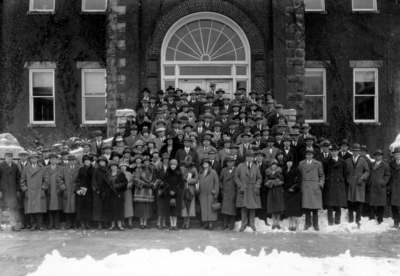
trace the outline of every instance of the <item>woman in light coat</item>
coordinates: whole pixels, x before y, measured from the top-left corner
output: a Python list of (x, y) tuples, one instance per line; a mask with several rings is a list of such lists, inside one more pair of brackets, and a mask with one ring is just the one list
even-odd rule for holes
[(125, 219), (128, 218), (128, 224), (129, 229), (133, 229), (132, 218), (134, 215), (133, 202), (133, 198), (132, 191), (134, 188), (132, 175), (127, 169), (130, 165), (126, 162), (121, 162), (120, 164), (120, 168), (122, 172), (124, 172), (128, 182), (127, 186), (127, 190), (125, 192), (125, 202), (124, 209)]
[(190, 229), (190, 217), (196, 217), (195, 206), (195, 199), (196, 185), (198, 182), (199, 176), (197, 170), (194, 166), (194, 162), (192, 160), (192, 156), (188, 155), (183, 162), (185, 165), (181, 167), (181, 169), (184, 181), (185, 182), (183, 192), (186, 188), (194, 196), (190, 202), (190, 206), (188, 210), (187, 206), (183, 202), (182, 209), (182, 217), (184, 218), (184, 222), (182, 228), (183, 229)]
[(211, 168), (211, 161), (207, 158), (203, 158), (201, 161), (201, 169), (199, 173), (199, 181), (200, 195), (199, 197), (201, 209), (201, 213), (202, 221), (205, 223), (202, 229), (208, 228), (211, 232), (213, 229), (212, 222), (217, 220), (217, 212), (213, 211), (212, 206), (217, 200), (219, 191), (219, 180), (216, 171)]

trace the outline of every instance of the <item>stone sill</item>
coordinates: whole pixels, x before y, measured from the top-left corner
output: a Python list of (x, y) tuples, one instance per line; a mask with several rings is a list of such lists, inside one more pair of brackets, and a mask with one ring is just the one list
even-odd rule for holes
[(306, 11), (308, 10), (305, 11), (306, 15), (309, 14), (328, 14), (327, 11)]
[(94, 14), (92, 15), (106, 14), (106, 11), (81, 11), (80, 14), (83, 15), (89, 15)]
[(29, 11), (28, 10), (27, 15), (55, 15), (55, 11)]
[(360, 125), (373, 126), (381, 126), (381, 122), (355, 122), (356, 125)]
[(56, 124), (27, 124), (27, 127), (32, 128), (55, 128), (56, 126)]
[(331, 125), (327, 122), (307, 122), (306, 120), (306, 123), (313, 126), (324, 127), (328, 127)]
[(105, 127), (108, 125), (105, 123), (101, 124), (80, 124), (80, 127)]
[(369, 11), (367, 10), (363, 11), (352, 11), (351, 14), (380, 14), (380, 11), (378, 10), (371, 10)]

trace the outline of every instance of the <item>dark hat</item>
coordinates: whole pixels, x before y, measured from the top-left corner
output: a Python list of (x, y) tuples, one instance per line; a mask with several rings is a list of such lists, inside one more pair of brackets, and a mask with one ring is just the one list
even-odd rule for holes
[(111, 166), (115, 166), (119, 167), (119, 164), (115, 161), (110, 161), (108, 164), (108, 168), (111, 168)]
[(241, 105), (242, 104), (246, 104), (248, 102), (247, 99), (243, 98), (240, 100)]
[(299, 136), (300, 134), (298, 130), (296, 129), (295, 129), (291, 131), (289, 135), (292, 136)]
[(212, 82), (211, 82), (209, 86), (210, 87), (216, 86), (216, 83)]
[(200, 117), (196, 118), (195, 122), (204, 121), (204, 118), (202, 116), (198, 116)]
[(296, 123), (292, 126), (292, 129), (300, 129), (300, 124)]
[(285, 163), (290, 162), (288, 161), (293, 162), (295, 161), (293, 156), (292, 155), (288, 155), (287, 157), (286, 155), (285, 162)]
[(142, 99), (141, 102), (144, 103), (149, 103), (149, 100), (145, 99)]
[(231, 156), (227, 156), (225, 159), (226, 162), (235, 162), (235, 159)]
[(337, 144), (333, 144), (330, 149), (330, 151), (339, 151), (340, 149)]
[(244, 92), (242, 91), (246, 91), (246, 88), (244, 87), (239, 87), (238, 90)]
[(217, 151), (214, 149), (210, 149), (208, 152), (208, 154), (217, 154)]
[(255, 156), (259, 155), (263, 155), (263, 157), (265, 157), (265, 153), (261, 150), (259, 150), (255, 152)]
[(208, 118), (208, 119), (212, 119), (214, 117), (210, 114), (205, 114), (201, 116), (205, 119)]
[(118, 128), (126, 128), (127, 127), (125, 123), (120, 123), (119, 125), (118, 123)]
[(31, 155), (30, 153), (29, 158), (35, 157), (38, 158), (40, 157), (38, 153), (36, 152), (31, 152)]
[(368, 149), (366, 145), (361, 145), (360, 150), (362, 150), (368, 152)]
[(310, 149), (306, 149), (305, 154), (310, 153), (312, 153), (314, 156), (315, 154), (314, 150)]
[(256, 121), (258, 120), (262, 120), (265, 119), (261, 116), (257, 116), (253, 119)]
[(41, 152), (47, 152), (51, 151), (51, 148), (50, 147), (46, 147), (42, 149)]
[(249, 95), (253, 94), (257, 94), (259, 93), (254, 90), (253, 89), (250, 93), (249, 91)]
[(241, 136), (243, 137), (248, 136), (246, 137), (251, 137), (251, 134), (248, 132), (243, 133)]
[(193, 126), (194, 125), (189, 124), (185, 124), (187, 125), (184, 125), (183, 129), (187, 128), (185, 127), (190, 127), (192, 130)]
[(194, 90), (195, 91), (201, 91), (202, 89), (198, 86), (196, 86)]
[(214, 98), (215, 97), (211, 94), (207, 94), (206, 99)]
[(253, 137), (260, 136), (262, 136), (262, 134), (258, 131), (256, 131), (253, 135)]
[(103, 134), (101, 130), (95, 130), (93, 133), (94, 136), (103, 136)]
[(134, 162), (138, 159), (140, 159), (142, 162), (144, 158), (141, 154), (137, 154), (133, 157), (132, 161)]
[(374, 156), (379, 155), (383, 156), (384, 155), (382, 150), (378, 149), (374, 152), (373, 156), (374, 154)]
[(68, 155), (68, 160), (76, 160), (76, 156), (74, 155)]
[(228, 114), (228, 111), (226, 109), (222, 109), (220, 112), (221, 115), (226, 114)]
[(358, 143), (354, 143), (352, 146), (352, 150), (354, 151), (355, 150), (360, 150), (360, 145)]
[[(29, 153), (27, 151), (23, 150), (18, 153), (19, 156), (24, 155), (29, 155)], [(68, 153), (67, 152), (67, 154), (68, 154)]]
[(214, 101), (212, 106), (215, 107), (220, 107), (221, 105), (218, 101)]
[(254, 157), (254, 152), (251, 150), (250, 150), (246, 151), (247, 152), (243, 155), (246, 157)]
[(175, 96), (174, 101), (181, 101), (181, 97), (179, 96)]
[(224, 143), (232, 143), (231, 137), (230, 139), (229, 137), (224, 139), (221, 141)]
[(393, 152), (393, 154), (398, 153), (400, 153), (400, 147), (396, 147)]
[(237, 125), (237, 123), (233, 120), (232, 120), (227, 124), (230, 125)]
[(240, 107), (240, 104), (236, 102), (235, 101), (232, 105), (232, 107)]
[(238, 91), (235, 91), (234, 95), (242, 95), (242, 92), (241, 92), (237, 90)]
[(190, 95), (195, 94), (197, 95), (198, 93), (194, 90), (189, 93)]
[(221, 123), (219, 121), (215, 121), (213, 124), (214, 129), (216, 127), (221, 127)]
[(146, 92), (151, 93), (147, 87), (145, 87), (142, 91), (142, 93)]
[(174, 90), (175, 92), (175, 88), (170, 85), (166, 90), (169, 91), (170, 90)]
[(165, 152), (165, 153), (162, 154), (162, 159), (170, 159), (170, 158), (169, 154)]
[(201, 161), (200, 163), (201, 165), (206, 162), (210, 164), (211, 166), (211, 162), (209, 158), (208, 157), (204, 157)]
[(178, 119), (173, 119), (172, 122), (172, 124), (178, 123), (179, 124), (182, 122)]
[(185, 96), (189, 96), (189, 95), (186, 91), (182, 93), (181, 96), (181, 97)]
[(265, 96), (270, 95), (272, 96), (273, 95), (271, 91), (267, 91), (265, 94)]
[(310, 124), (305, 123), (302, 125), (302, 129), (307, 128), (312, 128), (308, 125)]
[(221, 93), (225, 94), (225, 91), (221, 88), (220, 88), (215, 92), (218, 93), (223, 92)]
[(344, 139), (339, 143), (339, 147), (340, 146), (344, 144), (348, 145), (349, 147), (350, 145), (348, 141), (349, 140)]
[(231, 143), (230, 149), (234, 148), (239, 149), (239, 146), (233, 143), (232, 145)]
[(270, 142), (275, 143), (275, 139), (271, 136), (270, 135), (267, 139), (267, 143), (272, 143)]
[(223, 101), (227, 100), (230, 101), (231, 99), (227, 97), (225, 97), (224, 96)]
[(107, 149), (111, 149), (112, 147), (111, 146), (106, 144), (106, 146), (105, 144), (102, 148), (103, 150)]
[(151, 101), (151, 99), (157, 100), (159, 98), (157, 96), (153, 95), (152, 95), (149, 97)]
[(132, 154), (134, 152), (130, 149), (132, 148), (125, 148), (123, 152), (123, 154), (128, 153)]
[(158, 95), (162, 95), (165, 94), (163, 90), (159, 90), (157, 93)]
[(263, 127), (261, 131), (263, 132), (267, 130), (270, 131), (269, 127), (266, 125), (264, 126)]
[(107, 165), (108, 161), (107, 158), (105, 156), (101, 156), (97, 159), (97, 163), (99, 163), (101, 161), (105, 161)]
[(283, 135), (283, 132), (279, 131), (275, 131), (274, 136), (281, 135)]
[(282, 139), (282, 141), (292, 141), (292, 140), (288, 134), (285, 134)]
[(324, 140), (320, 145), (320, 146), (325, 147), (327, 147), (331, 146), (330, 142), (328, 140)]
[(308, 141), (306, 140), (311, 140), (315, 142), (316, 139), (315, 138), (313, 135), (307, 135), (307, 137), (303, 140)]
[(276, 106), (275, 104), (275, 108), (281, 108), (285, 107), (281, 104), (277, 104)]
[(183, 90), (179, 88), (176, 88), (175, 92), (179, 92), (177, 91), (183, 92)]
[(83, 163), (84, 161), (88, 160), (92, 162), (93, 161), (93, 157), (89, 155), (83, 155), (82, 160)]
[(115, 156), (119, 156), (117, 157), (122, 158), (123, 155), (117, 151), (113, 151), (112, 154), (113, 158)]
[(243, 128), (251, 128), (251, 124), (248, 122), (246, 122), (243, 124)]
[(192, 142), (192, 140), (190, 138), (186, 137), (181, 141), (184, 142)]
[[(69, 151), (64, 149), (60, 151), (62, 152), (59, 154), (64, 155), (68, 155), (69, 153)], [(104, 150), (104, 147), (103, 148)]]
[(49, 159), (52, 158), (58, 158), (57, 154), (55, 154), (53, 153), (49, 155)]

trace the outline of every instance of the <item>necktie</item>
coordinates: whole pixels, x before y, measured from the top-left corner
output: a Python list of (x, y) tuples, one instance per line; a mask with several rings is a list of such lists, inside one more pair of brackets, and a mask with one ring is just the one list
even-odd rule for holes
[(353, 161), (355, 164), (357, 160), (356, 157), (353, 157)]
[(185, 148), (186, 152), (187, 155), (189, 151), (189, 148)]
[(396, 161), (397, 165), (400, 165), (400, 160), (398, 160)]
[(247, 166), (249, 171), (250, 171), (251, 167), (249, 162)]
[(325, 159), (328, 158), (328, 154), (327, 153), (323, 154), (325, 155)]

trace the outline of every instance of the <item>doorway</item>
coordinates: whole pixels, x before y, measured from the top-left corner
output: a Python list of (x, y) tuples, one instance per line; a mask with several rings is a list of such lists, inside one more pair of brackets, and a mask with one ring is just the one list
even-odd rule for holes
[(192, 92), (195, 88), (197, 86), (198, 86), (203, 90), (207, 92), (211, 91), (210, 87), (209, 87), (211, 83), (215, 83), (216, 85), (216, 91), (220, 88), (224, 90), (225, 92), (225, 97), (227, 97), (231, 99), (233, 98), (233, 89), (232, 85), (233, 81), (232, 79), (180, 79), (179, 82), (179, 88), (188, 93)]

